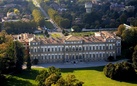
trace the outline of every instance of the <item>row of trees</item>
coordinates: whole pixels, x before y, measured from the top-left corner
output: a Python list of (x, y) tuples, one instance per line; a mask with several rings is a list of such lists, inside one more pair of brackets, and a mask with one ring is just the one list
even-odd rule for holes
[(61, 17), (58, 13), (58, 12), (51, 8), (48, 9), (48, 14), (50, 17), (51, 18), (61, 27), (64, 28), (69, 28), (71, 24), (71, 21), (69, 19)]
[(64, 78), (63, 78), (61, 74), (60, 69), (53, 67), (49, 67), (48, 70), (42, 70), (38, 76), (37, 74), (36, 81), (38, 82), (38, 86), (53, 86), (51, 85), (60, 86), (81, 86), (85, 83), (81, 81), (80, 81), (77, 79), (76, 78), (74, 75), (68, 75), (65, 80)]
[(33, 33), (33, 32), (36, 28), (36, 23), (33, 21), (26, 22), (22, 21), (19, 21), (15, 22), (5, 22), (3, 26), (5, 31), (9, 34), (14, 34), (27, 33)]
[(37, 26), (39, 26), (43, 27), (45, 24), (45, 22), (44, 17), (40, 11), (41, 10), (36, 9), (35, 8), (32, 12), (33, 17), (35, 22), (36, 22)]

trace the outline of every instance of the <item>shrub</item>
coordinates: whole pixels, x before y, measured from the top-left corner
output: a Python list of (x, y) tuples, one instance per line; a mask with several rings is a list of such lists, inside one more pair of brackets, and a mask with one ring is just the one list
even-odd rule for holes
[(0, 73), (0, 77), (1, 85), (4, 86), (4, 84), (6, 81), (6, 77)]
[(38, 59), (34, 59), (32, 63), (35, 65), (39, 64), (38, 63)]
[(114, 61), (114, 57), (112, 56), (110, 56), (106, 59), (109, 61)]

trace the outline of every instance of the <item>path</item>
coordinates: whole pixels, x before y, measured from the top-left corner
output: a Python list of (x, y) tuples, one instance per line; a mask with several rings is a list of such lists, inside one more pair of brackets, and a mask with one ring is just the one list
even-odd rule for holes
[[(109, 63), (116, 63), (128, 60), (126, 59), (122, 60), (121, 60), (114, 62), (109, 62), (103, 61), (93, 62), (83, 63), (85, 62), (81, 63), (74, 64), (70, 63), (47, 63), (43, 64), (33, 65), (32, 68), (46, 68), (52, 66), (56, 67), (57, 68), (79, 68), (92, 67), (104, 66)], [(25, 66), (24, 67), (25, 69)]]

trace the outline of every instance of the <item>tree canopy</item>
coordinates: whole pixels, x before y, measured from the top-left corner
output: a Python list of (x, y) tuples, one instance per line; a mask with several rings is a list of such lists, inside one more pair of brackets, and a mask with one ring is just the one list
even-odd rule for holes
[(131, 64), (127, 62), (121, 62), (123, 63), (118, 63), (114, 64), (110, 63), (105, 66), (103, 70), (105, 75), (110, 78), (112, 79), (119, 80), (132, 80), (136, 78), (136, 76), (137, 76), (135, 71), (132, 65), (133, 64)]
[(1, 66), (0, 67), (2, 73), (9, 73), (15, 71), (13, 72), (17, 71), (15, 72), (21, 72), (23, 63), (24, 51), (23, 45), (19, 42), (17, 41), (13, 41), (13, 39), (11, 35), (8, 35), (5, 31), (1, 31), (3, 32), (0, 32), (0, 62)]
[(65, 80), (61, 75), (60, 69), (53, 67), (49, 67), (48, 70), (42, 70), (40, 73), (40, 75), (37, 75), (36, 80), (37, 82), (38, 80), (38, 86), (53, 86), (51, 85), (60, 86), (82, 86), (84, 83), (81, 81), (80, 81), (77, 79), (76, 78), (74, 75), (68, 75)]
[(41, 27), (45, 25), (45, 22), (44, 17), (40, 11), (41, 10), (35, 9), (34, 9), (32, 13), (32, 14), (34, 18), (35, 23), (36, 21), (37, 26), (41, 26)]
[(134, 49), (134, 51), (132, 57), (133, 65), (135, 68), (136, 70), (137, 68), (137, 44)]

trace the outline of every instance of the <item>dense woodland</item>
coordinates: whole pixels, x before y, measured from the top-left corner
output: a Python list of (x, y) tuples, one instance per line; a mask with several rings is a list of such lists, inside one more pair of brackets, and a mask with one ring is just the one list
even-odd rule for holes
[[(81, 28), (86, 28), (90, 29), (97, 28), (116, 28), (121, 24), (125, 23), (130, 25), (137, 26), (136, 22), (137, 14), (137, 2), (136, 0), (132, 0), (127, 3), (124, 4), (127, 6), (135, 6), (135, 10), (133, 11), (120, 11), (110, 10), (110, 6), (111, 4), (110, 2), (106, 2), (109, 0), (101, 0), (103, 1), (101, 2), (106, 1), (105, 3), (101, 5), (99, 5), (93, 4), (92, 10), (91, 13), (86, 13), (86, 11), (84, 5), (84, 3), (87, 1), (79, 0), (78, 1), (76, 0), (44, 0), (46, 1), (41, 0), (37, 0), (45, 10), (46, 11), (47, 11), (49, 15), (60, 27), (65, 28), (71, 28), (73, 26), (79, 26)], [(58, 5), (56, 6), (61, 7), (67, 9), (67, 10), (60, 11), (52, 6), (53, 5)], [(112, 1), (116, 3), (120, 3), (122, 2), (121, 0), (115, 1), (114, 0)], [(79, 22), (77, 22), (77, 19), (79, 19)], [(74, 2), (72, 3), (71, 1), (72, 1)], [(131, 21), (128, 20), (131, 19)], [(49, 8), (48, 10), (46, 9)], [(63, 21), (63, 25), (62, 23)], [(105, 20), (102, 20), (103, 19)]]

